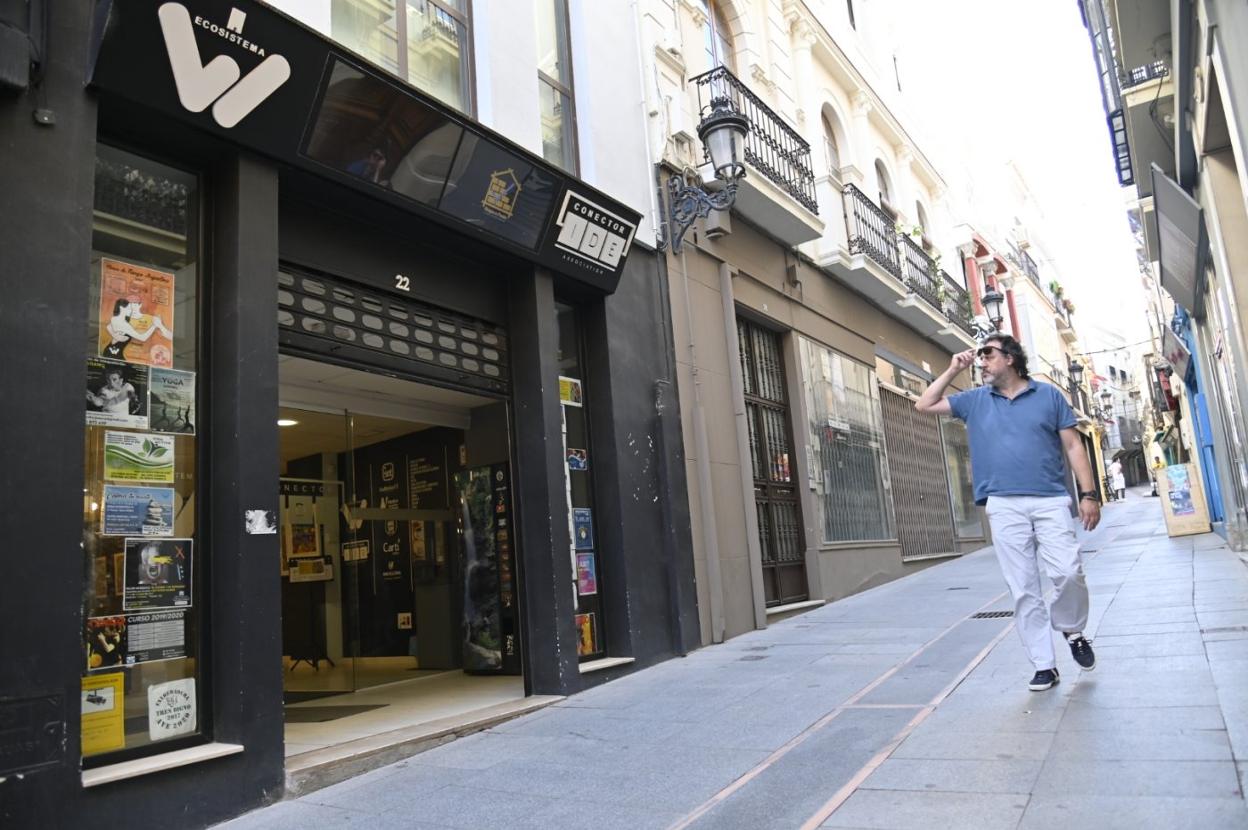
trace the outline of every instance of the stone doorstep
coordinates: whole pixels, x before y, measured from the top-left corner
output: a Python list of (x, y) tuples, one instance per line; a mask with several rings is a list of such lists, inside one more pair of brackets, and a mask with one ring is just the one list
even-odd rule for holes
[(535, 711), (565, 699), (556, 695), (535, 695), (518, 700), (492, 705), (454, 716), (438, 719), (292, 756), (286, 758), (284, 798), (295, 798), (413, 756), (454, 740)]

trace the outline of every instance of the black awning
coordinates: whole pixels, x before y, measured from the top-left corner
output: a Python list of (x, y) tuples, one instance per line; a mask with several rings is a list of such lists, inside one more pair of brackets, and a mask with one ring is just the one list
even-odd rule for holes
[(641, 215), (458, 112), (376, 68), (289, 17), (254, 0), (98, 0), (90, 84), (100, 90), (130, 100), (265, 155), (370, 194), (412, 214), (456, 230), (609, 293), (616, 289)]

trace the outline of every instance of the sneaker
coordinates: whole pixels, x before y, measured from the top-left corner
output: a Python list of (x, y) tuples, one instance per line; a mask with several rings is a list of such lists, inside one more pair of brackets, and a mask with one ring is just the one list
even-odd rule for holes
[(1091, 644), (1081, 633), (1077, 632), (1066, 636), (1073, 658), (1083, 671), (1090, 671), (1094, 669), (1096, 660)]
[(1032, 691), (1042, 691), (1050, 688), (1060, 682), (1059, 674), (1057, 668), (1052, 669), (1037, 671), (1030, 682), (1028, 688)]

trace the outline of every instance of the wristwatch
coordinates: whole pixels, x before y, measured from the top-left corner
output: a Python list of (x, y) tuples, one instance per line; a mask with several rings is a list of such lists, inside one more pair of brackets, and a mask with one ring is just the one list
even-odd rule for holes
[(1100, 498), (1099, 493), (1095, 490), (1089, 490), (1087, 491), (1081, 491), (1078, 493), (1080, 500), (1090, 499), (1100, 503)]

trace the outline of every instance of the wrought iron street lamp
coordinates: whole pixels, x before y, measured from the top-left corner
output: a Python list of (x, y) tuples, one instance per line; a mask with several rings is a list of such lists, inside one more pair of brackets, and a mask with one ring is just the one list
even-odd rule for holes
[(711, 210), (728, 210), (735, 201), (739, 180), (745, 176), (744, 147), (750, 124), (729, 97), (719, 97), (712, 101), (711, 110), (698, 125), (698, 133), (716, 178), (724, 184), (723, 188), (709, 193), (700, 187), (688, 184), (682, 175), (669, 178), (671, 248), (673, 252), (679, 253), (684, 235), (695, 220), (707, 217)]
[(1068, 371), (1073, 385), (1078, 388), (1081, 384), (1084, 369), (1083, 365), (1072, 359), (1068, 367)]
[(1000, 331), (1003, 320), (1002, 306), (1005, 299), (1003, 295), (997, 291), (995, 287), (989, 285), (987, 290), (983, 295), (981, 299), (986, 315), (996, 331)]

